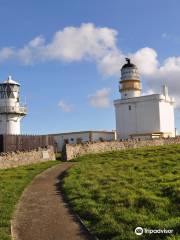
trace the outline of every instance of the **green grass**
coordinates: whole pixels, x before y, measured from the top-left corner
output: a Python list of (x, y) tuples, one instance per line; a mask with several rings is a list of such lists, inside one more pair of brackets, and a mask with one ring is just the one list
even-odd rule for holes
[[(175, 240), (180, 239), (180, 153), (180, 145), (169, 145), (169, 146), (145, 148), (122, 151), (88, 155), (77, 158), (77, 162), (74, 167), (69, 170), (68, 174), (65, 178), (63, 184), (63, 188), (66, 195), (75, 212), (81, 217), (85, 224), (90, 230), (95, 235), (100, 239), (105, 240), (129, 240), (140, 239), (147, 240), (151, 239), (153, 240), (158, 239)], [(135, 235), (134, 229), (139, 226), (151, 229), (174, 229), (174, 235), (162, 234), (144, 234), (140, 236)]]
[(22, 167), (14, 168), (12, 169), (0, 170), (0, 240), (9, 240), (11, 239), (10, 232), (10, 221), (15, 208), (15, 206), (19, 199), (24, 189), (32, 180), (35, 176), (36, 175), (40, 173), (46, 169), (58, 163), (57, 161), (50, 161), (45, 163), (35, 164), (31, 165)]

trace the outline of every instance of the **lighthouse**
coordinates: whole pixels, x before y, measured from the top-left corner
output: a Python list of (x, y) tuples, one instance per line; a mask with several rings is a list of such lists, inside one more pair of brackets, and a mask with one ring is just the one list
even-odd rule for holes
[(126, 63), (122, 66), (121, 71), (121, 77), (119, 83), (119, 89), (121, 96), (121, 98), (114, 101), (115, 110), (116, 118), (116, 129), (117, 139), (140, 138), (145, 139), (163, 137), (175, 137), (174, 111), (174, 99), (169, 96), (167, 86), (163, 86), (161, 93), (157, 94), (146, 95), (142, 95), (141, 90), (141, 81), (139, 71), (137, 66), (131, 62), (129, 58), (126, 58)]
[(21, 133), (20, 128), (20, 122), (23, 117), (27, 114), (27, 109), (25, 106), (21, 106), (20, 103), (20, 84), (13, 80), (11, 76), (9, 76), (7, 80), (6, 80), (2, 83), (0, 83), (0, 134), (13, 134), (18, 135)]
[(129, 58), (126, 58), (127, 63), (123, 65), (122, 69), (121, 70), (121, 81), (118, 83), (120, 83), (119, 90), (121, 94), (122, 99), (126, 99), (135, 97), (139, 97), (141, 94), (141, 87), (140, 76), (137, 66), (132, 63), (131, 63)]

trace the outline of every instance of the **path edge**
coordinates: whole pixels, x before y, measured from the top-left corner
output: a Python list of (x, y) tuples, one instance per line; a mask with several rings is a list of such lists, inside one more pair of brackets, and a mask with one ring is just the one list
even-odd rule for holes
[(10, 234), (12, 240), (18, 240), (18, 234), (16, 230), (16, 218), (20, 205), (21, 200), (24, 195), (26, 192), (28, 188), (36, 179), (37, 178), (42, 174), (45, 172), (50, 170), (56, 167), (57, 167), (57, 165), (61, 164), (61, 162), (57, 164), (53, 166), (52, 166), (40, 173), (35, 176), (30, 183), (26, 186), (21, 195), (16, 205), (10, 221), (10, 232), (11, 236)]

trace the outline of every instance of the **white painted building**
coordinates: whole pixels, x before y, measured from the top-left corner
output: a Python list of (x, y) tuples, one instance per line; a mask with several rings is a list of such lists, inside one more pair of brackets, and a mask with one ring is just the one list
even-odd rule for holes
[(130, 62), (130, 59), (126, 59), (127, 63), (122, 67), (121, 71), (121, 75), (120, 86), (119, 90), (121, 94), (121, 99), (115, 100), (114, 102), (116, 117), (116, 129), (117, 139), (138, 138), (153, 138), (162, 136), (163, 137), (175, 137), (174, 112), (174, 99), (169, 96), (167, 87), (163, 85), (163, 89), (161, 94), (156, 94), (141, 96), (141, 85), (140, 76), (138, 70), (136, 66)]
[(78, 132), (73, 132), (54, 134), (49, 134), (54, 137), (55, 144), (57, 145), (57, 151), (60, 152), (61, 152), (64, 144), (66, 143), (75, 144), (89, 142), (106, 141), (110, 141), (115, 140), (115, 132), (113, 131), (82, 131)]
[(19, 83), (15, 82), (10, 75), (7, 80), (2, 83), (0, 83), (0, 134), (13, 134), (17, 135), (20, 134), (20, 122), (23, 117), (27, 114), (27, 110), (25, 106), (20, 106), (20, 87)]

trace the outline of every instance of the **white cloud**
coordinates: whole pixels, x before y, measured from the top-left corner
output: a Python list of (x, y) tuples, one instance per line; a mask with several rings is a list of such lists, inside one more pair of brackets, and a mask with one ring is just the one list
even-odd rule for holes
[(9, 47), (5, 47), (1, 49), (0, 50), (0, 62), (2, 62), (9, 59), (13, 57), (14, 53), (13, 49)]
[(169, 90), (171, 96), (175, 97), (176, 102), (176, 106), (179, 106), (180, 104), (179, 91), (180, 93), (180, 57), (170, 57), (166, 59), (165, 60), (162, 65), (158, 67), (156, 66), (154, 67), (154, 71), (152, 71), (150, 75), (145, 75), (147, 74), (142, 75), (143, 81), (145, 83), (155, 92), (159, 92), (160, 87), (164, 84), (165, 84), (168, 86)]
[(43, 54), (44, 55), (46, 51), (44, 43), (45, 43), (45, 39), (41, 36), (38, 36), (32, 40), (26, 45), (21, 49), (17, 50), (16, 54), (17, 56), (20, 60), (22, 62), (25, 64), (32, 64), (37, 61), (42, 61), (44, 58)]
[[(101, 74), (109, 76), (120, 76), (120, 69), (124, 62), (124, 57), (127, 56), (131, 58), (134, 63), (138, 66), (143, 80), (143, 84), (147, 86), (155, 92), (156, 92), (164, 82), (169, 86), (170, 94), (179, 99), (180, 85), (180, 56), (171, 56), (167, 58), (161, 64), (158, 60), (158, 55), (156, 51), (150, 47), (146, 47), (139, 49), (135, 52), (129, 52), (125, 53), (117, 47), (117, 36), (118, 32), (114, 29), (105, 27), (98, 27), (91, 23), (84, 23), (77, 27), (69, 26), (55, 33), (51, 41), (47, 42), (43, 36), (37, 36), (21, 48), (17, 49), (13, 47), (5, 47), (0, 49), (0, 62), (6, 61), (10, 59), (18, 60), (24, 64), (33, 64), (37, 62), (48, 61), (52, 60), (69, 62), (78, 61), (94, 61)], [(161, 38), (169, 38), (169, 34), (163, 33)]]
[(52, 42), (46, 45), (47, 53), (47, 57), (54, 59), (68, 61), (78, 61), (84, 59), (94, 59), (96, 60), (103, 57), (105, 55), (110, 51), (113, 51), (116, 47), (116, 37), (117, 33), (115, 30), (107, 28), (100, 28), (96, 27), (91, 23), (86, 23), (88, 24), (83, 24), (79, 27), (67, 27), (60, 31), (56, 32), (53, 38)]
[(157, 54), (155, 50), (151, 48), (147, 47), (146, 47), (139, 50), (133, 54), (130, 54), (130, 56), (134, 62), (138, 67), (141, 74), (146, 75), (154, 74), (156, 71), (159, 63), (158, 62), (157, 58)]
[(73, 106), (69, 104), (68, 105), (65, 101), (61, 100), (60, 100), (58, 104), (58, 105), (63, 112), (69, 112), (73, 111)]
[(110, 98), (109, 100), (110, 93), (110, 89), (108, 88), (105, 88), (98, 90), (93, 94), (88, 96), (89, 102), (92, 107), (101, 108), (106, 108), (110, 106)]
[(55, 33), (52, 39), (49, 43), (46, 43), (44, 38), (42, 36), (38, 36), (32, 40), (23, 47), (19, 49), (12, 48), (6, 48), (0, 49), (0, 60), (2, 61), (12, 57), (20, 60), (24, 64), (32, 64), (39, 61), (45, 61), (54, 60), (70, 62), (75, 61), (88, 60), (92, 60), (98, 63), (103, 58), (107, 55), (112, 53), (118, 51), (116, 47), (116, 40), (117, 32), (116, 30), (104, 27), (96, 27), (91, 23), (84, 23), (79, 27), (67, 27)]
[(123, 62), (124, 62), (125, 56), (117, 50), (110, 52), (103, 57), (103, 58), (98, 61), (98, 67), (101, 73), (103, 73), (103, 75), (111, 76), (112, 75), (117, 75), (117, 77), (120, 73), (120, 69)]
[(160, 67), (160, 71), (163, 72), (167, 72), (165, 73), (170, 72), (176, 72), (176, 71), (180, 72), (180, 57), (171, 57), (167, 58), (164, 62), (164, 65)]

